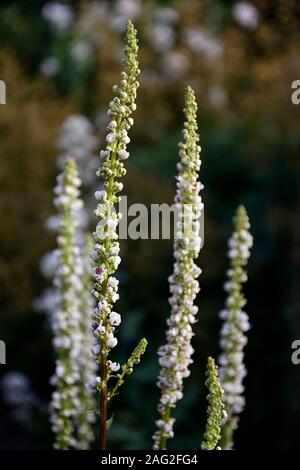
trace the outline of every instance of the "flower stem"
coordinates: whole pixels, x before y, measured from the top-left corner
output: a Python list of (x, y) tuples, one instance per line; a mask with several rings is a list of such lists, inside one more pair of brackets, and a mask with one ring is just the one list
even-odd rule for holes
[(199, 171), (201, 165), (199, 140), (197, 124), (197, 104), (193, 90), (189, 86), (186, 92), (184, 113), (185, 117), (182, 142), (179, 143), (179, 151), (180, 161), (178, 165), (177, 188), (175, 199), (175, 204), (180, 213), (176, 224), (176, 235), (174, 239), (174, 263), (173, 274), (169, 277), (171, 314), (167, 321), (166, 342), (158, 350), (160, 370), (157, 384), (161, 391), (158, 408), (160, 417), (156, 422), (157, 429), (153, 435), (154, 445), (154, 450), (166, 449), (167, 440), (174, 437), (173, 427), (175, 420), (171, 413), (177, 402), (183, 398), (183, 383), (185, 378), (190, 375), (189, 366), (192, 362), (193, 348), (191, 344), (193, 333), (192, 326), (196, 321), (196, 315), (199, 307), (193, 304), (200, 287), (197, 279), (201, 272), (196, 262), (201, 246), (201, 238), (199, 234), (201, 213), (203, 206), (200, 192), (203, 187), (198, 178)]
[(126, 374), (131, 374), (133, 370), (134, 365), (138, 364), (140, 361), (141, 357), (145, 352), (148, 343), (146, 339), (142, 338), (139, 342), (137, 346), (134, 350), (127, 362), (122, 366), (122, 372), (117, 376), (118, 380), (113, 388), (109, 393), (109, 394), (107, 398), (108, 403), (116, 394), (121, 385), (124, 383), (124, 378)]
[[(166, 450), (167, 448), (167, 437), (165, 434), (161, 434), (160, 442), (159, 445), (159, 449), (162, 450)], [(167, 405), (164, 411), (163, 415), (163, 419), (166, 423), (167, 422), (170, 420), (171, 416), (171, 407), (168, 405)]]
[[(106, 345), (107, 339), (107, 335), (103, 335), (101, 343), (100, 368), (101, 385), (100, 394), (100, 450), (106, 450), (107, 421), (107, 381), (108, 377), (107, 360), (107, 349)], [(107, 278), (103, 284), (102, 292), (106, 295), (107, 287)], [(105, 328), (107, 328), (107, 321), (104, 321)]]
[(100, 449), (105, 451), (106, 447), (107, 422), (107, 362), (106, 355), (102, 355), (101, 360), (101, 380), (100, 403)]
[(115, 212), (115, 205), (121, 200), (118, 194), (124, 186), (117, 179), (125, 175), (126, 171), (123, 161), (127, 159), (129, 154), (126, 149), (129, 142), (128, 132), (133, 124), (132, 113), (136, 108), (135, 102), (138, 83), (139, 69), (137, 59), (138, 46), (137, 42), (136, 31), (130, 21), (127, 22), (126, 36), (124, 70), (121, 75), (120, 85), (114, 85), (113, 90), (116, 96), (110, 103), (108, 113), (111, 119), (108, 128), (109, 132), (106, 137), (106, 149), (100, 152), (101, 164), (96, 174), (103, 182), (104, 190), (95, 192), (95, 196), (98, 203), (95, 211), (98, 221), (94, 234), (95, 246), (92, 255), (95, 282), (92, 292), (97, 302), (92, 317), (92, 329), (98, 341), (93, 350), (97, 363), (100, 367), (100, 377), (95, 378), (100, 392), (100, 447), (103, 451), (106, 447), (107, 417), (107, 406), (110, 395), (108, 391), (108, 384), (111, 370), (119, 370), (119, 365), (108, 360), (108, 354), (116, 345), (118, 341), (114, 335), (116, 327), (121, 323), (121, 316), (113, 311), (113, 307), (118, 298), (118, 281), (114, 276), (120, 262), (117, 227), (122, 214)]

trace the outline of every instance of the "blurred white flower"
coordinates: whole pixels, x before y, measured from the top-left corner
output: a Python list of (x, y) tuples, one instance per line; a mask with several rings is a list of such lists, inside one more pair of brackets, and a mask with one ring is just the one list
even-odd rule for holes
[(125, 30), (127, 21), (130, 19), (133, 20), (140, 14), (141, 10), (141, 4), (140, 0), (119, 0), (115, 2), (115, 7), (112, 13), (110, 20), (110, 26), (114, 29), (121, 32)]
[(228, 96), (226, 91), (222, 86), (218, 85), (215, 85), (211, 86), (208, 93), (209, 95), (209, 100), (212, 106), (216, 108), (220, 108), (226, 104), (228, 100)]
[[(57, 141), (57, 145), (58, 149), (63, 150), (67, 150), (67, 146), (70, 152), (75, 158), (74, 151), (78, 144), (82, 147), (88, 148), (90, 150), (96, 147), (97, 143), (97, 139), (92, 135), (93, 127), (90, 121), (86, 117), (82, 115), (78, 115), (74, 114), (65, 119), (61, 127), (60, 136)], [(84, 152), (81, 150), (77, 152), (77, 157), (84, 158)], [(81, 141), (84, 137), (84, 142)]]
[(124, 17), (120, 15), (113, 15), (110, 20), (110, 24), (111, 28), (119, 32), (124, 32), (124, 31), (126, 27), (127, 19)]
[[(172, 410), (178, 401), (182, 399), (184, 379), (190, 375), (189, 365), (193, 362), (192, 357), (194, 350), (191, 344), (193, 333), (192, 326), (199, 308), (193, 303), (200, 289), (197, 278), (202, 271), (195, 262), (199, 255), (200, 243), (196, 243), (192, 249), (192, 245), (196, 238), (200, 241), (198, 236), (192, 230), (180, 239), (174, 238), (174, 257), (173, 274), (169, 277), (170, 293), (169, 302), (171, 306), (171, 313), (167, 321), (166, 343), (158, 349), (160, 369), (157, 384), (161, 391), (158, 409), (161, 418), (156, 421), (157, 429), (153, 436), (154, 443), (153, 450), (166, 449), (166, 440), (174, 436), (173, 425), (175, 420), (172, 416)], [(193, 221), (199, 222), (201, 215), (202, 199), (200, 192), (203, 187), (199, 180), (198, 175), (201, 165), (199, 140), (197, 124), (197, 105), (194, 92), (189, 86), (186, 92), (184, 112), (185, 116), (184, 128), (182, 132), (182, 140), (179, 144), (180, 163), (177, 165), (179, 173), (177, 177), (177, 187), (175, 201), (181, 208), (189, 206)], [(182, 221), (177, 220), (176, 230), (182, 230)]]
[(32, 421), (34, 409), (38, 408), (39, 410), (44, 412), (44, 406), (38, 396), (32, 389), (31, 381), (24, 373), (17, 371), (10, 371), (3, 375), (0, 381), (0, 386), (4, 403), (10, 408), (9, 415), (13, 420), (24, 426), (30, 425)]
[(35, 311), (41, 311), (52, 312), (54, 308), (58, 305), (60, 298), (59, 294), (57, 290), (57, 289), (50, 287), (52, 288), (45, 289), (41, 295), (41, 296), (33, 300), (33, 307)]
[(46, 220), (45, 224), (45, 228), (50, 231), (57, 231), (58, 227), (59, 227), (60, 219), (57, 215), (52, 215)]
[(219, 372), (221, 383), (224, 390), (223, 402), (226, 405), (227, 417), (224, 423), (224, 442), (222, 442), (222, 446), (225, 450), (232, 449), (234, 444), (233, 436), (237, 421), (237, 417), (242, 411), (245, 405), (243, 380), (247, 373), (244, 361), (244, 347), (247, 343), (247, 337), (245, 333), (249, 330), (250, 326), (248, 315), (242, 310), (246, 303), (246, 299), (243, 292), (243, 284), (247, 281), (246, 268), (248, 259), (250, 255), (250, 250), (253, 244), (253, 238), (250, 232), (250, 225), (248, 216), (245, 208), (241, 205), (237, 211), (234, 220), (234, 231), (228, 242), (228, 256), (230, 260), (230, 268), (227, 272), (227, 279), (224, 286), (227, 295), (226, 308), (220, 312), (220, 316), (223, 320), (220, 335), (220, 344), (222, 352), (219, 358), (219, 363), (220, 367)]
[(127, 19), (133, 19), (137, 17), (140, 14), (141, 10), (141, 4), (140, 0), (118, 0), (116, 3), (116, 12)]
[(18, 405), (22, 403), (30, 394), (31, 384), (29, 379), (26, 375), (21, 372), (15, 371), (10, 371), (3, 375), (1, 382), (1, 388), (4, 401), (7, 405)]
[(220, 40), (211, 36), (210, 34), (202, 30), (196, 29), (188, 29), (185, 34), (185, 39), (187, 44), (192, 51), (205, 55), (208, 59), (217, 60), (221, 58), (223, 54), (223, 45)]
[(74, 18), (74, 11), (72, 6), (64, 4), (57, 2), (49, 2), (44, 5), (42, 9), (42, 16), (47, 19), (52, 26), (58, 31), (63, 31), (70, 27), (73, 22)]
[(179, 19), (179, 15), (177, 11), (172, 8), (168, 7), (164, 7), (162, 8), (158, 8), (154, 13), (154, 17), (157, 21), (165, 23), (172, 24), (176, 23)]
[(98, 140), (94, 134), (94, 127), (87, 117), (75, 114), (66, 118), (64, 122), (62, 123), (59, 137), (56, 142), (56, 146), (61, 152), (58, 158), (58, 164), (59, 168), (63, 168), (66, 160), (70, 154), (77, 162), (77, 163), (82, 181), (86, 184), (90, 184), (94, 178), (94, 173), (98, 165), (98, 163), (95, 152), (98, 145)]
[(42, 256), (41, 260), (40, 261), (40, 269), (43, 275), (48, 278), (53, 276), (58, 265), (59, 259), (59, 252), (58, 250), (54, 250), (50, 252), (49, 252)]
[(107, 21), (108, 15), (108, 5), (105, 3), (100, 3), (96, 0), (92, 2), (87, 4), (86, 4), (76, 22), (76, 29), (81, 36), (87, 38), (94, 44), (100, 44), (102, 37), (102, 27), (104, 22)]
[(158, 22), (153, 24), (150, 33), (150, 38), (152, 42), (154, 49), (159, 52), (163, 52), (171, 49), (175, 42), (175, 33), (172, 27), (162, 22)]
[(232, 12), (234, 18), (239, 25), (244, 28), (249, 30), (253, 30), (257, 28), (260, 19), (260, 15), (257, 9), (254, 5), (249, 2), (245, 1), (241, 1), (236, 3), (233, 7)]
[(175, 79), (182, 76), (186, 71), (189, 65), (189, 61), (187, 56), (184, 54), (180, 52), (176, 51), (170, 51), (164, 58), (163, 66), (165, 75), (167, 75), (169, 79), (175, 78)]
[(46, 57), (40, 64), (40, 70), (42, 74), (46, 76), (51, 77), (57, 74), (60, 70), (60, 63), (57, 58), (53, 57)]
[(77, 39), (71, 43), (70, 49), (70, 53), (73, 59), (80, 63), (83, 63), (89, 60), (92, 54), (92, 48), (91, 44), (87, 41), (82, 39)]

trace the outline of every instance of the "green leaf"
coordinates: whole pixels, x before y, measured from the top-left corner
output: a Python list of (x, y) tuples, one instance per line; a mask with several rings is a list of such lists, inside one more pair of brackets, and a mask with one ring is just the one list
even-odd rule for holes
[(106, 424), (107, 430), (109, 430), (113, 422), (114, 414), (113, 414), (109, 420), (107, 420)]

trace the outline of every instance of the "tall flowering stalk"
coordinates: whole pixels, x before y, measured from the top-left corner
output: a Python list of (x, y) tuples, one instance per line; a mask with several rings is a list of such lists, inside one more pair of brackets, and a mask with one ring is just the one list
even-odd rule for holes
[[(200, 191), (203, 187), (198, 180), (198, 174), (201, 166), (199, 141), (197, 123), (197, 106), (194, 91), (188, 86), (185, 98), (185, 120), (183, 134), (183, 141), (179, 143), (180, 164), (178, 162), (177, 190), (175, 200), (176, 207), (181, 215), (177, 221), (177, 232), (174, 243), (174, 256), (175, 260), (173, 274), (169, 279), (171, 296), (169, 300), (171, 307), (171, 314), (167, 322), (166, 344), (161, 347), (158, 352), (161, 369), (158, 379), (158, 386), (161, 392), (158, 408), (160, 419), (156, 421), (157, 430), (154, 434), (154, 449), (165, 449), (169, 438), (174, 437), (173, 429), (174, 419), (172, 415), (172, 410), (183, 396), (183, 379), (190, 375), (189, 366), (192, 362), (193, 349), (191, 345), (191, 340), (193, 335), (192, 326), (199, 308), (193, 304), (200, 287), (197, 278), (202, 271), (195, 263), (200, 251), (201, 241), (199, 234), (201, 212), (203, 207)], [(191, 222), (184, 226), (185, 221), (193, 222), (193, 230), (191, 230)]]
[[(94, 135), (94, 128), (92, 123), (84, 115), (69, 115), (63, 122), (59, 130), (59, 137), (55, 140), (56, 147), (60, 152), (56, 161), (59, 171), (62, 171), (67, 160), (72, 156), (75, 160), (77, 168), (79, 172), (80, 178), (84, 185), (91, 185), (92, 180), (94, 184), (94, 176), (97, 165), (97, 160), (95, 150), (98, 144), (98, 140)], [(34, 308), (39, 311), (46, 311), (50, 313), (56, 308), (55, 305), (57, 301), (57, 293), (55, 288), (52, 287), (45, 290), (40, 297), (34, 300)], [(43, 255), (40, 262), (40, 268), (43, 275), (47, 278), (52, 279), (58, 262), (57, 249)], [(76, 212), (76, 218), (78, 222), (78, 245), (82, 246), (83, 238), (83, 234), (87, 227), (89, 221), (90, 213), (84, 205), (81, 210)], [(59, 228), (59, 216), (53, 215), (46, 220), (46, 230), (58, 232)]]
[(81, 347), (81, 354), (79, 359), (80, 367), (79, 404), (77, 420), (78, 424), (78, 444), (77, 448), (83, 450), (87, 450), (94, 438), (92, 425), (95, 420), (95, 413), (96, 403), (93, 390), (86, 385), (90, 381), (91, 377), (96, 377), (96, 365), (91, 350), (94, 345), (94, 337), (90, 328), (90, 320), (94, 307), (94, 300), (91, 294), (92, 280), (92, 271), (90, 259), (90, 252), (92, 248), (92, 236), (86, 235), (83, 240), (83, 245), (81, 250), (83, 274), (82, 275), (82, 288), (80, 294), (80, 309), (81, 315), (80, 319)]
[(207, 397), (209, 405), (207, 412), (207, 420), (206, 429), (204, 435), (204, 439), (201, 446), (202, 450), (222, 450), (218, 445), (221, 437), (221, 431), (222, 421), (226, 416), (225, 406), (222, 400), (224, 392), (221, 386), (218, 373), (218, 368), (213, 358), (209, 357), (208, 360), (206, 376), (207, 376), (206, 385), (208, 389), (209, 393)]
[(233, 446), (233, 434), (238, 422), (238, 416), (243, 410), (245, 404), (243, 380), (246, 374), (246, 369), (244, 363), (244, 354), (243, 349), (247, 342), (246, 332), (250, 329), (248, 316), (243, 310), (246, 300), (242, 290), (243, 283), (247, 281), (246, 267), (253, 241), (251, 234), (249, 233), (250, 225), (246, 209), (241, 205), (237, 210), (234, 220), (235, 229), (229, 241), (229, 250), (228, 254), (230, 261), (230, 268), (227, 272), (228, 279), (224, 286), (224, 288), (228, 295), (226, 302), (226, 308), (220, 312), (219, 316), (223, 321), (220, 336), (220, 344), (222, 353), (219, 359), (221, 384), (224, 390), (224, 402), (226, 406), (227, 416), (223, 427), (221, 444), (223, 449), (231, 449)]
[[(58, 183), (55, 189), (55, 203), (58, 208), (58, 216), (51, 216), (51, 225), (57, 232), (57, 238), (58, 248), (44, 258), (44, 273), (53, 278), (53, 287), (47, 291), (39, 302), (40, 308), (49, 311), (52, 329), (54, 333), (54, 345), (57, 357), (56, 370), (50, 382), (57, 388), (53, 394), (51, 406), (52, 414), (51, 418), (53, 430), (56, 434), (56, 448), (64, 448), (58, 442), (59, 426), (64, 426), (60, 414), (70, 414), (70, 419), (68, 425), (70, 429), (70, 443), (66, 448), (72, 447), (87, 450), (94, 438), (92, 424), (95, 418), (95, 403), (92, 391), (84, 386), (91, 376), (96, 373), (94, 361), (91, 351), (93, 336), (89, 327), (90, 318), (94, 305), (90, 291), (91, 285), (91, 263), (85, 246), (84, 227), (82, 219), (83, 202), (79, 197), (79, 187), (81, 183), (77, 171), (75, 162), (69, 158), (66, 162), (64, 172), (58, 176)], [(60, 392), (64, 385), (64, 381), (71, 386), (72, 404), (72, 414), (64, 409), (65, 403)], [(66, 364), (71, 364), (75, 372), (72, 380), (67, 375)]]
[(56, 197), (54, 201), (59, 213), (59, 232), (57, 237), (58, 251), (58, 261), (54, 281), (54, 285), (58, 293), (58, 299), (57, 309), (53, 312), (52, 325), (54, 336), (53, 343), (56, 353), (56, 367), (51, 382), (56, 388), (52, 396), (51, 409), (52, 413), (51, 417), (52, 427), (55, 434), (55, 448), (65, 450), (77, 446), (75, 425), (79, 404), (79, 393), (78, 384), (80, 380), (79, 358), (81, 351), (81, 336), (79, 331), (80, 313), (80, 302), (78, 292), (81, 288), (82, 265), (79, 254), (79, 249), (76, 243), (76, 234), (78, 226), (76, 215), (78, 210), (82, 207), (82, 202), (79, 198), (79, 187), (81, 183), (77, 171), (75, 161), (69, 158), (65, 165), (64, 171), (57, 178), (57, 185), (55, 189)]
[(127, 24), (124, 69), (121, 75), (120, 84), (113, 87), (115, 98), (110, 102), (108, 114), (111, 120), (108, 126), (107, 142), (106, 149), (99, 152), (102, 163), (96, 175), (103, 181), (104, 189), (95, 193), (98, 203), (95, 211), (98, 221), (94, 235), (95, 245), (91, 255), (94, 267), (94, 287), (92, 291), (97, 303), (92, 318), (92, 326), (97, 342), (93, 352), (100, 367), (100, 376), (95, 384), (100, 393), (100, 417), (101, 421), (100, 442), (101, 449), (105, 449), (106, 445), (107, 411), (107, 402), (111, 399), (108, 383), (113, 373), (119, 370), (120, 365), (108, 359), (110, 351), (116, 346), (118, 341), (115, 335), (115, 330), (121, 323), (121, 315), (114, 311), (113, 307), (119, 296), (117, 292), (119, 282), (114, 276), (120, 262), (117, 228), (121, 215), (115, 211), (115, 206), (120, 200), (118, 193), (122, 190), (123, 184), (116, 179), (125, 175), (126, 171), (123, 161), (129, 157), (126, 145), (131, 141), (127, 133), (133, 124), (132, 113), (136, 108), (135, 100), (137, 92), (139, 71), (137, 57), (138, 49), (137, 34), (130, 20)]
[(78, 114), (74, 114), (67, 117), (62, 123), (59, 130), (59, 135), (56, 141), (56, 147), (60, 153), (57, 159), (57, 166), (61, 169), (70, 155), (76, 160), (77, 167), (79, 171), (82, 182), (89, 187), (94, 181), (94, 175), (97, 168), (97, 154), (95, 150), (98, 145), (98, 140), (95, 134), (95, 130), (93, 124), (86, 116)]

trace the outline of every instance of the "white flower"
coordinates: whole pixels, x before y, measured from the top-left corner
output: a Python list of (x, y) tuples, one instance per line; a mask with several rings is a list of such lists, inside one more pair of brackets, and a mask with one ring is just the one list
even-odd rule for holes
[(120, 325), (121, 321), (121, 315), (115, 312), (111, 312), (109, 316), (109, 321), (111, 325), (116, 326)]
[(99, 253), (98, 255), (97, 251), (93, 250), (90, 255), (90, 256), (93, 261), (97, 261), (99, 258)]
[(119, 370), (120, 368), (120, 364), (116, 362), (107, 361), (108, 363), (108, 365), (111, 370), (111, 371), (115, 372)]
[(175, 41), (175, 32), (172, 26), (168, 24), (161, 22), (156, 22), (152, 27), (150, 34), (150, 39), (152, 40), (155, 50), (165, 52), (172, 48)]
[(23, 403), (30, 397), (31, 393), (31, 384), (29, 379), (26, 375), (21, 372), (15, 371), (9, 371), (3, 375), (0, 382), (1, 384), (1, 389), (5, 403), (10, 406), (17, 406)]
[(58, 167), (62, 169), (67, 159), (70, 155), (75, 158), (79, 169), (82, 180), (85, 184), (89, 184), (92, 182), (96, 168), (97, 162), (95, 151), (98, 141), (94, 134), (94, 127), (86, 116), (75, 114), (66, 118), (61, 125), (59, 138), (57, 139), (56, 144), (57, 148), (61, 152), (58, 158)]
[(63, 365), (58, 365), (56, 369), (56, 373), (58, 377), (63, 377), (66, 371), (65, 366)]
[[(57, 184), (55, 192), (60, 221), (58, 226), (57, 247), (56, 253), (57, 259), (53, 282), (55, 291), (57, 295), (57, 301), (51, 306), (52, 322), (52, 327), (54, 335), (53, 344), (57, 355), (55, 374), (50, 383), (57, 388), (53, 393), (51, 405), (51, 416), (52, 428), (56, 435), (55, 448), (63, 449), (80, 444), (80, 431), (75, 439), (75, 431), (74, 422), (79, 417), (80, 389), (79, 383), (80, 377), (80, 367), (83, 355), (81, 351), (82, 332), (80, 322), (80, 295), (83, 288), (82, 278), (83, 274), (83, 269), (80, 249), (77, 245), (77, 236), (81, 221), (78, 217), (80, 206), (79, 191), (80, 181), (74, 160), (68, 159), (65, 165), (64, 171), (57, 179)], [(74, 404), (73, 409), (69, 407), (70, 401)]]
[(116, 9), (117, 13), (124, 17), (124, 19), (133, 19), (141, 12), (141, 8), (142, 6), (140, 0), (117, 0), (116, 5)]
[(113, 333), (109, 333), (107, 339), (107, 345), (109, 348), (113, 348), (117, 345), (118, 341), (117, 338), (114, 337)]
[(227, 417), (224, 421), (226, 427), (224, 449), (231, 449), (233, 445), (233, 432), (236, 427), (236, 415), (241, 413), (243, 409), (245, 401), (242, 395), (244, 389), (242, 382), (246, 374), (243, 349), (247, 342), (247, 338), (244, 333), (249, 330), (250, 326), (247, 314), (242, 309), (246, 302), (242, 290), (242, 285), (247, 279), (245, 268), (250, 251), (253, 242), (252, 237), (248, 231), (250, 226), (247, 214), (244, 207), (240, 206), (234, 219), (235, 225), (235, 230), (228, 243), (229, 249), (228, 255), (230, 260), (230, 268), (227, 272), (228, 280), (223, 286), (228, 294), (226, 301), (226, 310), (222, 310), (219, 315), (223, 322), (220, 335), (220, 345), (222, 352), (219, 358), (220, 369), (219, 369), (222, 386), (224, 390), (224, 395), (223, 399), (226, 406)]
[(51, 23), (53, 27), (59, 31), (62, 31), (70, 27), (74, 19), (74, 12), (72, 6), (64, 4), (57, 2), (49, 2), (44, 5), (42, 9), (42, 15)]
[(217, 60), (221, 58), (223, 54), (223, 46), (221, 42), (217, 39), (213, 37), (205, 31), (197, 29), (188, 29), (185, 34), (186, 43), (194, 52), (202, 54), (208, 58), (208, 59)]
[[(169, 301), (171, 306), (171, 314), (167, 322), (168, 327), (166, 335), (166, 343), (158, 350), (159, 362), (161, 367), (158, 379), (158, 386), (161, 390), (161, 396), (158, 408), (161, 418), (156, 423), (158, 429), (153, 436), (155, 449), (161, 448), (162, 438), (167, 439), (173, 437), (173, 425), (174, 419), (170, 417), (171, 410), (182, 397), (183, 380), (190, 375), (189, 366), (192, 362), (193, 349), (191, 345), (193, 334), (191, 325), (195, 322), (195, 315), (199, 309), (192, 304), (199, 290), (199, 285), (196, 279), (201, 271), (195, 264), (201, 245), (201, 238), (195, 235), (193, 231), (187, 230), (180, 226), (181, 237), (174, 240), (174, 265), (173, 274), (169, 277), (171, 297)], [(185, 114), (186, 118), (183, 133), (183, 141), (179, 145), (179, 153), (180, 157), (179, 174), (177, 178), (177, 190), (174, 203), (190, 206), (187, 212), (199, 222), (200, 217), (199, 202), (199, 193), (201, 186), (198, 181), (198, 173), (200, 166), (200, 149), (197, 145), (198, 140), (196, 114), (197, 106), (193, 90), (189, 87), (186, 94)]]
[(86, 387), (90, 390), (95, 390), (97, 385), (96, 377), (92, 377), (89, 381), (89, 382), (86, 383)]
[(89, 60), (92, 54), (92, 47), (90, 43), (86, 40), (78, 39), (74, 41), (73, 41), (70, 46), (70, 53), (74, 60), (75, 59), (78, 63), (83, 63)]
[(110, 144), (113, 143), (116, 139), (117, 137), (115, 133), (113, 132), (109, 133), (106, 137), (106, 141)]
[(55, 57), (46, 57), (40, 64), (40, 70), (42, 74), (48, 77), (52, 77), (56, 75), (60, 70), (60, 64), (59, 60)]
[[(131, 116), (132, 112), (135, 108), (135, 102), (138, 86), (138, 77), (140, 72), (138, 67), (137, 56), (138, 47), (135, 30), (130, 20), (127, 25), (125, 56), (124, 62), (125, 68), (119, 84), (113, 87), (114, 97), (109, 104), (108, 114), (110, 121), (107, 127), (109, 132), (106, 137), (106, 148), (100, 153), (101, 164), (96, 174), (101, 180), (101, 184), (107, 194), (103, 200), (101, 195), (101, 204), (97, 204), (95, 212), (97, 218), (96, 229), (93, 234), (95, 243), (94, 250), (98, 256), (92, 255), (93, 261), (94, 283), (92, 292), (97, 302), (97, 306), (94, 310), (92, 316), (92, 330), (97, 332), (97, 326), (105, 327), (105, 331), (101, 331), (96, 337), (105, 358), (105, 362), (110, 364), (108, 357), (109, 350), (117, 345), (118, 341), (114, 335), (115, 327), (119, 325), (121, 321), (120, 315), (112, 311), (114, 303), (119, 299), (118, 282), (114, 275), (121, 260), (119, 256), (119, 246), (117, 228), (121, 216), (115, 210), (115, 205), (119, 199), (118, 193), (122, 190), (123, 184), (118, 180), (126, 174), (126, 170), (123, 160), (127, 155), (126, 145), (130, 142), (128, 133), (133, 123)], [(118, 365), (112, 362), (112, 367), (117, 370)], [(103, 362), (100, 360), (100, 369), (103, 370)], [(99, 365), (99, 357), (96, 361)], [(102, 400), (102, 393), (99, 399)]]
[(95, 345), (93, 348), (92, 346), (91, 352), (96, 356), (98, 356), (100, 353), (100, 345), (99, 344)]
[(104, 190), (100, 190), (102, 191), (97, 191), (95, 192), (95, 196), (96, 200), (101, 201), (105, 201), (107, 198), (107, 192)]
[(100, 153), (100, 157), (101, 159), (106, 158), (109, 154), (109, 152), (105, 150), (101, 150)]
[(114, 219), (116, 218), (110, 217), (109, 217), (106, 222), (107, 226), (111, 229), (115, 230), (118, 224), (118, 220)]
[(108, 281), (108, 285), (112, 287), (113, 288), (117, 288), (117, 287), (119, 283), (119, 282), (116, 278), (111, 276)]
[(123, 149), (124, 150), (120, 150), (118, 153), (119, 158), (122, 160), (126, 160), (129, 156), (129, 152)]
[(185, 73), (188, 68), (189, 64), (189, 60), (187, 56), (180, 52), (176, 51), (169, 51), (163, 59), (163, 63), (165, 75), (171, 80), (177, 79)]
[(233, 7), (232, 12), (234, 17), (238, 24), (244, 28), (249, 30), (253, 30), (257, 28), (258, 24), (259, 24), (260, 16), (258, 11), (254, 5), (247, 1), (241, 1), (236, 3)]
[(155, 15), (155, 19), (163, 23), (170, 24), (177, 23), (178, 19), (179, 21), (179, 16), (178, 12), (174, 9), (169, 7), (162, 7), (157, 9), (154, 13)]

